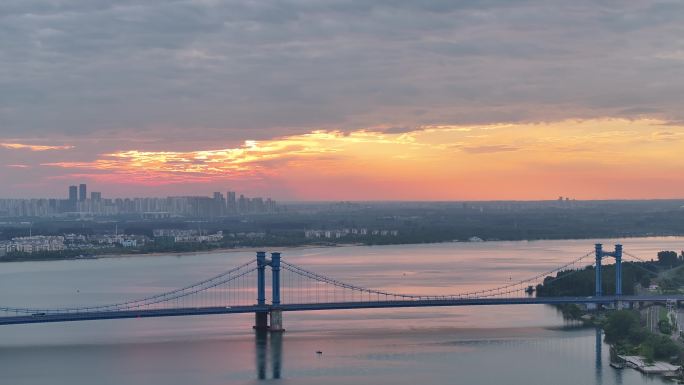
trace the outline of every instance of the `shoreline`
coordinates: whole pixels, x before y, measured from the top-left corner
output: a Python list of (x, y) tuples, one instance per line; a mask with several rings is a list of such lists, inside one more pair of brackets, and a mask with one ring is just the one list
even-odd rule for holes
[(343, 247), (356, 247), (360, 246), (371, 247), (398, 246), (435, 245), (455, 243), (456, 244), (485, 244), (501, 242), (530, 242), (553, 241), (571, 241), (590, 240), (625, 239), (684, 238), (684, 235), (652, 235), (639, 236), (606, 237), (600, 238), (572, 238), (501, 240), (485, 240), (476, 242), (452, 240), (453, 241), (433, 242), (373, 244), (353, 243), (327, 244), (323, 245), (319, 244), (306, 244), (294, 246), (272, 246), (258, 247), (250, 246), (234, 248), (220, 247), (208, 250), (186, 251), (168, 251), (117, 253), (106, 253), (89, 256), (58, 257), (15, 259), (7, 259), (4, 257), (0, 257), (0, 263), (31, 262), (64, 261), (105, 259), (122, 258), (147, 257), (174, 256), (191, 256), (222, 253), (257, 252), (266, 249), (291, 250), (312, 249), (321, 249)]
[(65, 259), (63, 260), (86, 259), (100, 259), (119, 258), (142, 257), (178, 256), (191, 256), (224, 253), (230, 253), (251, 252), (264, 251), (266, 248), (282, 250), (320, 249), (325, 248), (350, 247), (355, 246), (364, 246), (357, 244), (340, 244), (338, 245), (314, 245), (259, 247), (229, 248), (219, 248), (210, 250), (206, 250), (177, 252), (164, 252), (109, 254), (96, 255), (90, 258), (75, 258)]
[(271, 249), (286, 250), (316, 249), (361, 246), (365, 246), (360, 244), (337, 244), (335, 245), (311, 245), (289, 246), (248, 247), (240, 248), (218, 248), (209, 250), (187, 251), (181, 251), (177, 252), (171, 251), (166, 252), (130, 253), (97, 254), (91, 256), (57, 257), (52, 258), (6, 259), (0, 256), (0, 264), (5, 263), (42, 262), (63, 261), (85, 261), (103, 259), (112, 259), (157, 257), (170, 256), (182, 257), (186, 256), (189, 257), (210, 254), (252, 252), (263, 251), (267, 248)]

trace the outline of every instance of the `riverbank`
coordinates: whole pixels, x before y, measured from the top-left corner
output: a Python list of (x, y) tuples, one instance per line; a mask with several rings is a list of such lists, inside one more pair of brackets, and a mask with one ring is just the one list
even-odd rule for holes
[[(61, 260), (84, 260), (105, 258), (148, 257), (172, 255), (182, 256), (237, 252), (268, 250), (289, 250), (344, 247), (361, 246), (377, 247), (386, 246), (408, 246), (454, 244), (471, 244), (476, 245), (527, 242), (568, 241), (575, 241), (588, 240), (588, 246), (593, 246), (593, 243), (606, 241), (593, 238), (564, 238), (562, 239), (486, 240), (482, 241), (460, 241), (456, 240), (439, 242), (428, 242), (406, 243), (402, 242), (387, 244), (374, 244), (345, 242), (337, 243), (328, 242), (324, 243), (308, 243), (284, 245), (274, 244), (224, 247), (220, 245), (210, 245), (202, 244), (195, 247), (191, 244), (185, 244), (182, 250), (175, 250), (171, 248), (162, 250), (127, 248), (122, 247), (91, 250), (66, 250), (62, 252), (24, 253), (16, 253), (0, 256), (0, 262), (56, 261)], [(653, 236), (612, 238), (613, 241), (628, 242), (632, 240), (659, 240), (668, 241), (681, 239), (684, 246), (684, 237), (667, 235), (669, 236)]]
[(124, 252), (117, 250), (118, 252), (113, 253), (91, 254), (87, 253), (70, 256), (49, 256), (33, 258), (29, 256), (24, 256), (24, 258), (12, 256), (10, 257), (0, 257), (0, 263), (21, 262), (34, 262), (80, 260), (90, 260), (101, 259), (124, 258), (148, 257), (171, 256), (176, 256), (180, 257), (222, 253), (233, 253), (254, 252), (267, 250), (277, 250), (279, 251), (288, 250), (336, 248), (358, 246), (364, 246), (357, 244), (318, 245), (312, 244), (313, 245), (289, 246), (248, 247), (228, 248), (219, 247), (205, 250), (189, 251)]

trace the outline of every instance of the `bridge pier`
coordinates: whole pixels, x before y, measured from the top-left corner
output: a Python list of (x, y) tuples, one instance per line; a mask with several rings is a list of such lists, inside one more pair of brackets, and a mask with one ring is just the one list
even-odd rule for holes
[(285, 330), (283, 327), (283, 325), (282, 310), (278, 309), (272, 309), (270, 312), (270, 320), (269, 331), (274, 332), (284, 332)]
[(266, 312), (256, 312), (255, 315), (255, 324), (253, 328), (258, 331), (265, 331), (269, 329), (268, 324), (268, 313)]

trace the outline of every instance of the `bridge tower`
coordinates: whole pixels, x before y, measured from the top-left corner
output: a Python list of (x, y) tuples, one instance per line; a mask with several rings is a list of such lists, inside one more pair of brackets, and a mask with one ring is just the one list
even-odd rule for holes
[[(267, 265), (266, 252), (259, 251), (256, 258), (257, 262), (257, 305), (264, 307), (266, 306), (265, 295), (265, 270)], [(268, 330), (268, 311), (257, 311), (255, 314), (255, 324), (254, 329), (259, 330)]]
[(616, 244), (613, 252), (608, 252), (603, 250), (603, 244), (595, 244), (595, 258), (596, 262), (595, 271), (595, 296), (599, 297), (603, 295), (602, 288), (602, 260), (607, 257), (611, 257), (615, 258), (615, 282), (616, 286), (615, 291), (616, 296), (622, 296), (622, 268), (621, 264), (622, 260), (622, 245)]
[(272, 272), (272, 306), (270, 312), (270, 325), (269, 330), (273, 332), (280, 332), (284, 331), (282, 324), (282, 311), (280, 308), (280, 271), (281, 253), (277, 252), (272, 252), (271, 257), (270, 264)]
[[(266, 253), (261, 251), (257, 253), (257, 305), (264, 310), (255, 311), (255, 324), (254, 329), (261, 331), (268, 330), (274, 332), (280, 332), (284, 331), (282, 324), (282, 311), (280, 308), (280, 277), (281, 253), (271, 253), (271, 258), (267, 260)], [(272, 275), (271, 285), (272, 287), (272, 306), (266, 305), (266, 267), (271, 267)], [(267, 323), (270, 315), (270, 325)]]

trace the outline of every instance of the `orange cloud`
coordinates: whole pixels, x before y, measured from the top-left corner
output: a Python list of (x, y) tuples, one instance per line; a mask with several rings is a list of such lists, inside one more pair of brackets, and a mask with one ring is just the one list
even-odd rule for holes
[(17, 143), (0, 143), (0, 147), (8, 149), (22, 150), (39, 151), (61, 150), (65, 150), (75, 148), (72, 146), (66, 146), (68, 145), (60, 146), (34, 145)]
[[(321, 130), (303, 134), (261, 141), (247, 140), (239, 147), (196, 151), (159, 151), (125, 150), (104, 154), (90, 162), (58, 162), (45, 165), (71, 170), (71, 176), (87, 177), (107, 183), (156, 185), (244, 180), (257, 180), (285, 187), (300, 199), (544, 199), (560, 195), (576, 197), (580, 199), (624, 197), (673, 197), (684, 189), (684, 183), (676, 177), (684, 172), (684, 160), (680, 155), (684, 142), (684, 128), (671, 126), (664, 134), (662, 122), (653, 120), (600, 119), (596, 120), (478, 126), (434, 125), (405, 130), (366, 129), (349, 133)], [(670, 183), (666, 191), (660, 187), (662, 183)]]

